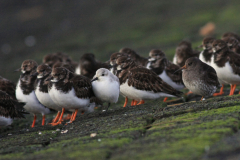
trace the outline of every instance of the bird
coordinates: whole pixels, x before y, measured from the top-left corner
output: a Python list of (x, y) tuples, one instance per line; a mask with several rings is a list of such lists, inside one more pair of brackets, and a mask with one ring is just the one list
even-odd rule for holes
[(36, 61), (32, 60), (29, 59), (24, 61), (23, 62), (20, 69), (17, 69), (17, 71), (21, 71), (22, 73), (17, 84), (16, 93), (16, 97), (19, 102), (25, 102), (24, 109), (28, 112), (32, 113), (34, 115), (34, 119), (31, 127), (34, 127), (37, 118), (36, 114), (42, 114), (42, 125), (46, 124), (45, 123), (45, 115), (51, 112), (50, 111), (50, 110), (41, 104), (37, 98), (34, 91), (35, 83), (37, 76), (34, 75), (35, 72), (38, 65)]
[(74, 66), (74, 70), (77, 65), (77, 63), (72, 60), (71, 57), (66, 54), (65, 54), (61, 52), (55, 52), (57, 53), (48, 54), (44, 56), (42, 62), (47, 65), (50, 65), (48, 66), (53, 67), (54, 64), (58, 62), (60, 62), (70, 64)]
[(231, 32), (225, 32), (222, 36), (221, 38), (222, 40), (227, 37), (233, 37), (239, 41), (240, 41), (240, 36), (238, 34)]
[(74, 110), (72, 117), (69, 123), (72, 123), (75, 119), (78, 112), (79, 111), (83, 112), (88, 111), (90, 103), (90, 98), (94, 96), (90, 79), (84, 76), (74, 74), (67, 69), (63, 67), (52, 68), (51, 76), (47, 80), (51, 80), (51, 86), (50, 84), (48, 90), (50, 97), (54, 96), (54, 102), (62, 108), (62, 112), (58, 121), (55, 125), (61, 124), (63, 115), (65, 111), (65, 109), (70, 110)]
[(180, 70), (182, 70), (182, 75), (183, 81), (186, 87), (190, 90), (195, 94), (202, 96), (201, 101), (206, 97), (208, 97), (212, 95), (216, 92), (217, 88), (220, 88), (221, 86), (218, 80), (217, 74), (213, 67), (210, 66), (200, 60), (196, 57), (192, 57), (192, 58), (187, 59), (184, 66), (179, 69)]
[(15, 89), (16, 91), (16, 84), (13, 82), (7, 79), (0, 76), (0, 90), (5, 92), (12, 97), (12, 99), (16, 100)]
[(175, 54), (173, 59), (173, 63), (180, 66), (180, 67), (184, 66), (186, 60), (191, 57), (199, 57), (199, 53), (198, 51), (194, 51), (192, 48), (192, 46), (190, 42), (185, 40), (184, 40), (180, 42), (176, 48)]
[(99, 62), (99, 61), (95, 59), (95, 55), (91, 53), (84, 53), (86, 54), (82, 55), (79, 61), (79, 63), (77, 67), (75, 72), (76, 74), (85, 76), (91, 79), (92, 79), (96, 72), (99, 68), (107, 68), (108, 70), (109, 66), (107, 63), (105, 63)]
[[(149, 52), (149, 56), (147, 68), (155, 72), (161, 79), (172, 87), (177, 90), (180, 90), (184, 88), (185, 87), (183, 82), (182, 79), (182, 74), (179, 72), (175, 73), (175, 71), (179, 69), (180, 67), (174, 64), (167, 59), (164, 52), (162, 50), (158, 49), (153, 49)], [(167, 96), (164, 100), (165, 103), (167, 99)]]
[(136, 53), (137, 52), (132, 49), (128, 48), (123, 48), (118, 51), (121, 53), (125, 53), (133, 60), (139, 65), (146, 67), (147, 63), (148, 63), (148, 59), (144, 57), (143, 57)]
[[(53, 101), (48, 92), (48, 89), (49, 81), (46, 81), (46, 80), (50, 75), (52, 70), (51, 67), (45, 64), (42, 64), (38, 66), (36, 70), (36, 73), (34, 73), (34, 76), (37, 76), (37, 79), (35, 89), (35, 94), (40, 103), (47, 107), (47, 108), (52, 109), (58, 111), (57, 115), (56, 116), (53, 120), (51, 124), (55, 124), (59, 118), (61, 113), (62, 108), (60, 107)], [(61, 63), (60, 61), (59, 63)]]
[(97, 70), (95, 75), (91, 81), (92, 85), (92, 88), (95, 95), (98, 98), (102, 101), (104, 102), (108, 102), (108, 106), (106, 111), (106, 113), (111, 103), (117, 103), (119, 97), (120, 87), (120, 83), (118, 77), (111, 73), (108, 69), (102, 68), (101, 68)]
[[(134, 105), (136, 105), (144, 104), (146, 99), (156, 99), (162, 97), (170, 97), (181, 96), (182, 92), (176, 90), (169, 85), (165, 82), (154, 72), (142, 66), (137, 65), (131, 58), (126, 56), (123, 56), (118, 58), (116, 62), (118, 71), (120, 71), (120, 73), (116, 76), (119, 78), (120, 82), (120, 90), (121, 94), (125, 96), (125, 100), (124, 107), (127, 105), (128, 99), (128, 98), (133, 99), (135, 100)], [(137, 103), (139, 101), (140, 101), (138, 104)]]
[(236, 53), (240, 54), (240, 44), (239, 40), (234, 37), (229, 37), (231, 36), (227, 37), (222, 38), (222, 40), (226, 42), (230, 50)]
[(212, 42), (216, 39), (212, 37), (205, 37), (202, 42), (201, 48), (202, 46), (203, 50), (200, 52), (199, 57), (199, 59), (203, 62), (209, 65), (211, 65), (211, 58), (213, 54), (212, 49)]
[(111, 54), (109, 62), (110, 64), (110, 72), (114, 74), (115, 76), (117, 74), (117, 70), (116, 66), (117, 68), (116, 62), (117, 58), (121, 56), (129, 56), (125, 53), (116, 52), (112, 54)]
[(25, 104), (26, 103), (20, 102), (19, 102), (15, 99), (11, 98), (13, 97), (11, 96), (5, 92), (1, 90), (0, 91), (0, 126), (7, 126), (12, 124), (14, 118), (25, 118), (24, 114), (26, 114), (26, 113), (23, 107)]
[[(215, 39), (216, 38), (210, 37), (205, 37), (203, 40), (201, 47), (203, 48), (203, 51), (200, 53), (199, 58), (201, 61), (211, 66), (211, 63), (213, 62), (211, 62), (213, 54), (212, 48), (212, 44)], [(222, 86), (220, 90), (220, 92), (212, 94), (214, 95), (212, 96), (218, 96), (224, 94), (223, 89), (224, 89), (224, 85), (227, 83), (225, 83), (219, 79), (219, 81)]]
[(230, 95), (233, 95), (237, 84), (240, 84), (240, 55), (231, 51), (227, 45), (227, 43), (222, 40), (218, 39), (216, 40), (214, 40), (212, 44), (213, 54), (211, 66), (216, 70), (218, 78), (224, 82), (231, 85)]

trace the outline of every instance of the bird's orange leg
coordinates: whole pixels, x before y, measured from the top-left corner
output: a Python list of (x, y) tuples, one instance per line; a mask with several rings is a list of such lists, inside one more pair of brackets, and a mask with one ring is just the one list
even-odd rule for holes
[(35, 125), (36, 120), (37, 118), (35, 114), (34, 113), (34, 117), (33, 122), (31, 127), (33, 128)]
[(138, 101), (134, 100), (133, 106), (134, 104), (134, 106), (137, 105)]
[(59, 110), (56, 116), (53, 120), (52, 123), (48, 123), (51, 124), (56, 123), (59, 118), (61, 114), (61, 110), (60, 112)]
[(134, 100), (135, 102), (134, 98), (131, 102), (131, 106), (135, 105), (134, 104)]
[(188, 95), (193, 93), (194, 92), (190, 91), (185, 94), (186, 95)]
[(42, 126), (44, 126), (45, 122), (45, 115), (43, 115), (42, 118)]
[(128, 102), (128, 98), (126, 96), (125, 98), (125, 102), (123, 106), (124, 107), (126, 107)]
[(146, 101), (142, 100), (136, 105), (144, 104), (145, 102)]
[(63, 113), (64, 115), (65, 109), (66, 108), (62, 108), (62, 112), (59, 119), (57, 123), (53, 123), (52, 126), (55, 126), (62, 123)]
[(163, 101), (164, 102), (166, 102), (168, 98), (169, 97), (165, 97)]
[(236, 84), (232, 85), (232, 88), (229, 95), (232, 94), (230, 95), (234, 95), (234, 92), (236, 88)]
[(217, 96), (225, 94), (224, 93), (223, 91), (224, 87), (224, 86), (223, 83), (219, 93), (214, 93), (213, 96)]
[[(71, 122), (75, 121), (78, 111), (78, 109), (75, 109), (75, 113), (74, 111), (72, 115), (73, 115), (73, 117), (70, 122), (67, 123), (73, 123)], [(84, 112), (83, 111), (83, 113), (84, 113)]]
[(203, 95), (200, 101), (201, 101), (205, 98), (204, 97)]

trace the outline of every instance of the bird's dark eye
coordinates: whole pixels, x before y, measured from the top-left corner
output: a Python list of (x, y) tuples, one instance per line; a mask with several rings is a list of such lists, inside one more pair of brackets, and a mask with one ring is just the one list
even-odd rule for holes
[(188, 66), (191, 66), (192, 64), (192, 62), (190, 62), (189, 61)]
[(104, 74), (101, 75), (104, 76)]

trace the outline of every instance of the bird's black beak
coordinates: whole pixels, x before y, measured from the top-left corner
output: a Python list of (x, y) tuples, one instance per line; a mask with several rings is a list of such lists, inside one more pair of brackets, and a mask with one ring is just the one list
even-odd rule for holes
[(184, 65), (184, 66), (174, 72), (175, 73), (181, 70), (186, 69), (186, 65)]
[(98, 77), (97, 77), (93, 79), (92, 78), (91, 82), (98, 80)]
[(14, 72), (17, 72), (21, 71), (21, 68), (17, 68), (19, 69), (14, 70)]
[(38, 75), (40, 73), (36, 72), (32, 74), (31, 77), (34, 77)]
[(111, 65), (109, 65), (109, 69), (113, 68), (113, 66)]

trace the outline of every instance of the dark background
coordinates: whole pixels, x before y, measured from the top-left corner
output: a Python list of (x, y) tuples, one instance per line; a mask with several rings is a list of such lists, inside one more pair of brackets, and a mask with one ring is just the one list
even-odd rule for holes
[(19, 67), (24, 59), (35, 59), (40, 65), (43, 55), (60, 51), (67, 53), (76, 61), (86, 52), (93, 52), (99, 60), (104, 61), (108, 60), (111, 53), (118, 51), (122, 47), (131, 47), (143, 56), (147, 57), (150, 50), (154, 48), (160, 48), (167, 54), (168, 58), (172, 59), (177, 45), (183, 39), (191, 41), (194, 48), (200, 45), (204, 35), (200, 33), (201, 28), (211, 21), (215, 26), (212, 34), (219, 39), (224, 32), (231, 31), (240, 34), (240, 22), (239, 18), (240, 12), (240, 2), (237, 0), (224, 1), (212, 0), (180, 0), (182, 1), (174, 0), (163, 1), (155, 0), (150, 1), (138, 0), (123, 0), (119, 1), (107, 0), (74, 0), (70, 1), (52, 0), (20, 0), (16, 1), (10, 0), (0, 0), (0, 7), (0, 75), (16, 82), (20, 74), (11, 72)]

